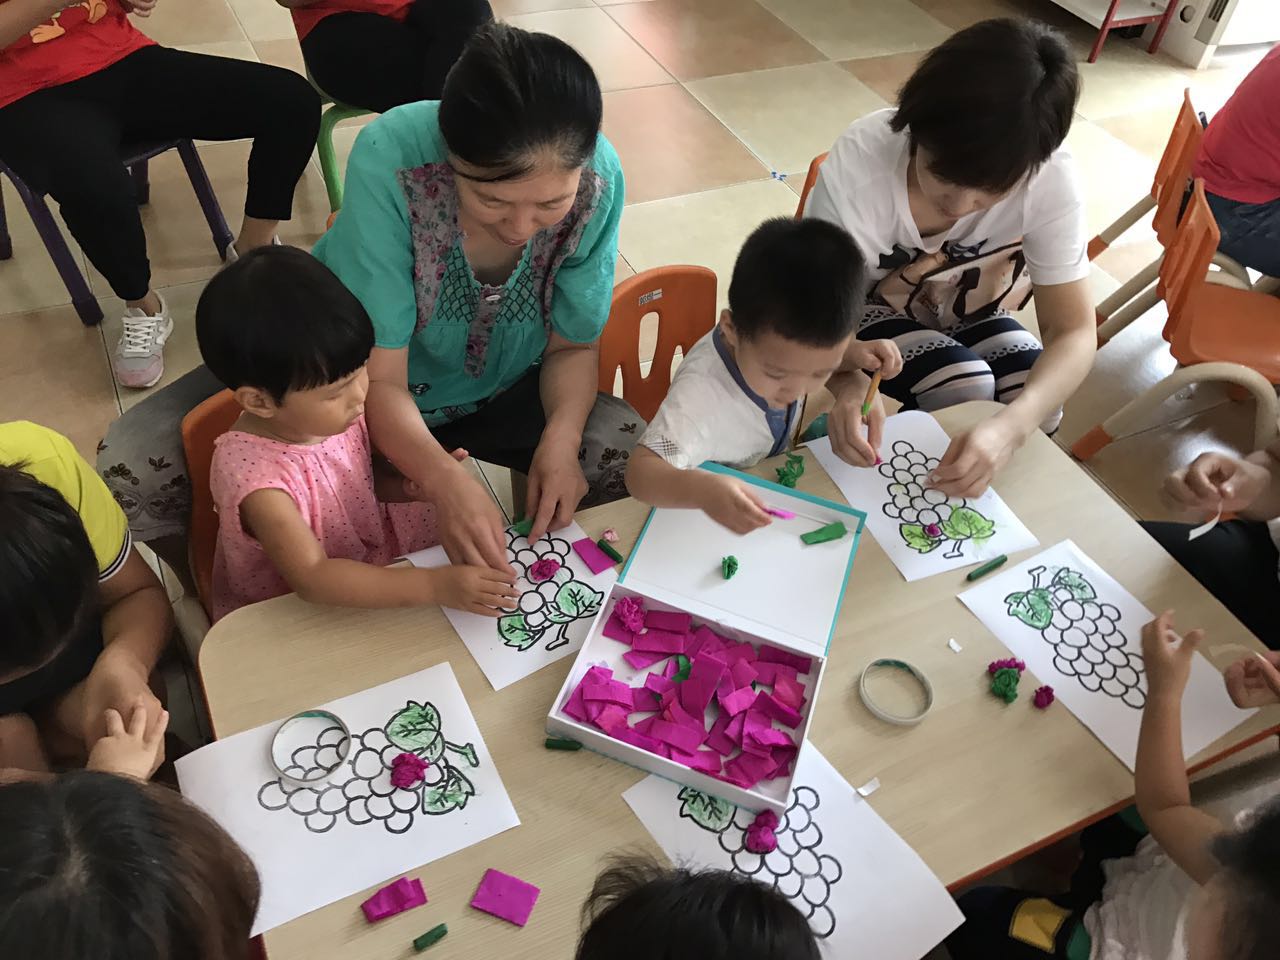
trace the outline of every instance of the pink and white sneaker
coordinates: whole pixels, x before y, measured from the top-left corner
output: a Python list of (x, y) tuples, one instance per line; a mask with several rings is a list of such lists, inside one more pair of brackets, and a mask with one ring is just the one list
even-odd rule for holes
[(123, 386), (140, 389), (154, 386), (164, 373), (163, 348), (173, 329), (173, 322), (164, 299), (160, 296), (161, 309), (157, 315), (149, 315), (139, 308), (127, 308), (123, 318), (123, 330), (115, 351), (113, 364), (117, 380)]

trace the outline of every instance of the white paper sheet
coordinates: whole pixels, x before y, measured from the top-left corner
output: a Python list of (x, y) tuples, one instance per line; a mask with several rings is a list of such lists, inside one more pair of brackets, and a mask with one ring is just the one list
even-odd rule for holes
[[(321, 788), (287, 788), (279, 781), (270, 761), (271, 742), (281, 723), (274, 722), (213, 743), (175, 762), (182, 793), (207, 811), (250, 854), (262, 879), (262, 900), (252, 933), (264, 932), (328, 904), (519, 825), (519, 820), (449, 664), (445, 663), (322, 706), (345, 721), (352, 733), (350, 760)], [(394, 789), (389, 780), (391, 758), (407, 750), (430, 762), (425, 780), (413, 789)], [(319, 749), (300, 748), (295, 757), (303, 768), (322, 750), (333, 754), (341, 732), (319, 737)]]
[(916, 854), (874, 811), (811, 744), (797, 770), (791, 806), (777, 829), (778, 849), (762, 857), (745, 850), (745, 832), (755, 815), (652, 774), (622, 795), (652, 836), (674, 862), (730, 870), (751, 876), (781, 891), (807, 916), (825, 955), (832, 960), (861, 957), (883, 960), (918, 960), (960, 924), (963, 917), (943, 885)]
[(880, 466), (863, 468), (852, 466), (835, 455), (827, 436), (807, 444), (852, 506), (867, 512), (869, 530), (908, 582), (1036, 546), (1038, 541), (993, 489), (974, 499), (950, 498), (925, 486), (924, 479), (946, 451), (951, 439), (932, 416), (920, 411), (906, 411), (886, 419)]
[[(961, 593), (959, 599), (1019, 658), (1025, 661), (1036, 682), (1050, 684), (1061, 702), (1133, 771), (1142, 710), (1146, 702), (1147, 687), (1141, 649), (1141, 629), (1154, 615), (1068, 539)], [(1256, 712), (1237, 709), (1230, 701), (1221, 675), (1202, 654), (1195, 656), (1183, 704), (1182, 735), (1185, 758), (1189, 758)], [(1035, 686), (1024, 676), (1018, 692), (1029, 698)]]
[[(509, 528), (507, 557), (520, 577), (515, 587), (521, 592), (519, 613), (496, 619), (447, 608), (443, 611), (495, 690), (501, 689), (580, 649), (602, 600), (617, 575), (615, 569), (593, 574), (570, 545), (587, 535), (575, 522), (566, 528), (546, 536), (533, 545)], [(527, 578), (529, 567), (537, 560), (550, 557), (564, 565), (552, 580), (537, 584)], [(442, 545), (406, 556), (415, 566), (428, 568), (449, 564)]]

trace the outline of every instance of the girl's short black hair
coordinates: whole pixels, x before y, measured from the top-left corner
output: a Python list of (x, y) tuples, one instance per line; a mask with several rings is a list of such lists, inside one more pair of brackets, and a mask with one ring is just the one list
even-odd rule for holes
[(79, 514), (57, 490), (25, 473), (22, 464), (0, 466), (0, 672), (37, 668), (82, 631), (88, 629), (100, 608), (97, 559)]
[(834, 346), (854, 332), (864, 303), (866, 268), (864, 258), (852, 237), (840, 226), (818, 219), (773, 218), (764, 222), (749, 235), (735, 261), (728, 296), (734, 329), (748, 340), (768, 329), (787, 339), (818, 347)]
[(597, 879), (582, 911), (585, 928), (577, 947), (576, 960), (804, 960), (819, 960), (821, 952), (804, 916), (783, 895), (755, 881), (725, 870), (665, 869), (650, 858), (622, 857), (614, 859)]
[(1249, 824), (1241, 830), (1223, 834), (1214, 843), (1213, 851), (1221, 866), (1220, 878), (1223, 882), (1225, 909), (1221, 931), (1224, 960), (1274, 960), (1280, 940), (1280, 799), (1270, 803), (1254, 813)]
[(921, 146), (929, 153), (929, 169), (939, 178), (964, 187), (1003, 193), (1047, 160), (1068, 135), (1079, 90), (1078, 72), (1071, 51), (1061, 35), (1049, 26), (1032, 20), (990, 19), (963, 29), (929, 52), (900, 90), (898, 107), (890, 123), (894, 131), (908, 130), (913, 148)]
[(488, 183), (520, 178), (532, 170), (540, 154), (551, 150), (565, 169), (581, 168), (592, 157), (602, 120), (603, 104), (599, 83), (590, 65), (574, 48), (559, 38), (495, 22), (484, 26), (473, 36), (446, 78), (439, 108), (439, 127), (450, 152), (468, 164), (490, 172), (474, 178)]
[(266, 246), (247, 253), (214, 275), (203, 292), (196, 308), (196, 330), (201, 356), (212, 373), (231, 390), (246, 386), (264, 389), (280, 404), (288, 391), (319, 387), (338, 381), (367, 363), (375, 341), (371, 320), (362, 304), (327, 267), (304, 250), (288, 246)]
[(250, 932), (259, 899), (259, 880), (250, 859), (213, 820), (168, 788), (106, 773), (77, 771), (39, 782), (27, 781), (0, 785), (0, 948), (0, 957), (48, 960), (240, 960), (248, 957)]

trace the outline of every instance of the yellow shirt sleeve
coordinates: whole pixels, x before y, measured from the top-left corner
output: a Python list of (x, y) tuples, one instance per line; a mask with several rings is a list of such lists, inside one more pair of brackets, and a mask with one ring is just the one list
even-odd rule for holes
[(24, 471), (59, 492), (79, 515), (98, 561), (100, 581), (106, 580), (124, 565), (132, 545), (126, 517), (100, 476), (79, 454), (68, 439), (51, 429), (26, 421), (0, 423), (0, 464), (21, 466)]

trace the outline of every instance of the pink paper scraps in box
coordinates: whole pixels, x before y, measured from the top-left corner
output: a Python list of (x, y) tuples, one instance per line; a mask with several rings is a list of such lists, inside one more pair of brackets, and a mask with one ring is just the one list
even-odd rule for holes
[(361, 908), (368, 922), (372, 923), (400, 913), (428, 902), (421, 881), (416, 878), (403, 877), (382, 888), (361, 904)]
[(527, 923), (540, 893), (540, 888), (497, 870), (487, 869), (470, 905), (474, 908), (523, 927)]
[(614, 566), (616, 562), (611, 558), (593, 541), (587, 538), (583, 538), (572, 543), (572, 547), (594, 575)]

